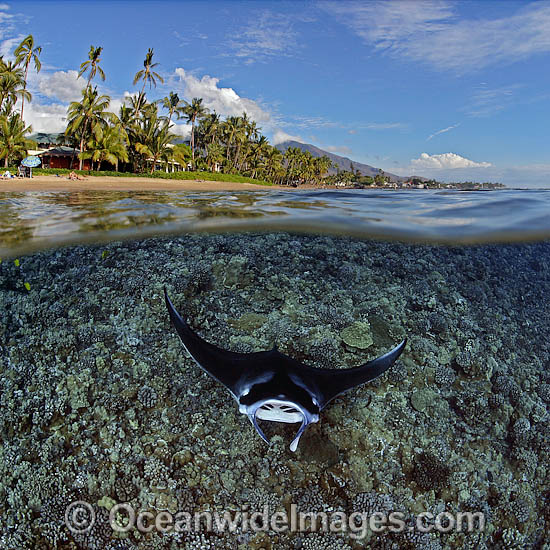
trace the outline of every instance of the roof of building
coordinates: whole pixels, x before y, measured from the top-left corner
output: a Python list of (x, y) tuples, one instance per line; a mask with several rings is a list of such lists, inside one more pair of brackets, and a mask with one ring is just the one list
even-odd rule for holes
[(40, 153), (40, 156), (71, 156), (79, 154), (72, 147), (62, 146), (57, 146), (49, 149)]

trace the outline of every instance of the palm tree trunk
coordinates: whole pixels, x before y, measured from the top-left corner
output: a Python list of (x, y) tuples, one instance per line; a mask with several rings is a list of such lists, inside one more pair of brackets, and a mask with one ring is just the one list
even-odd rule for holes
[(195, 165), (194, 146), (194, 118), (190, 121), (192, 122), (191, 139), (192, 158), (192, 162), (193, 170), (195, 170)]
[(240, 142), (237, 146), (237, 147), (234, 160), (234, 168), (238, 170), (238, 161), (240, 154)]
[[(24, 91), (26, 90), (27, 78), (28, 70), (28, 66), (30, 62), (30, 59), (26, 66), (25, 73), (24, 87)], [(23, 117), (24, 103), (25, 97), (23, 94), (21, 98), (22, 101), (20, 119), (21, 117), (21, 121), (23, 121)]]
[[(84, 152), (83, 151), (84, 145), (84, 140), (85, 134), (87, 127), (88, 122), (88, 118), (86, 118), (81, 138), (80, 145), (80, 153)], [(83, 161), (80, 154), (79, 161), (79, 170), (82, 170), (83, 162)]]
[(83, 149), (84, 135), (82, 135), (80, 143), (80, 147), (79, 164), (79, 170), (82, 170), (83, 162), (83, 158), (82, 160), (81, 154), (83, 151)]

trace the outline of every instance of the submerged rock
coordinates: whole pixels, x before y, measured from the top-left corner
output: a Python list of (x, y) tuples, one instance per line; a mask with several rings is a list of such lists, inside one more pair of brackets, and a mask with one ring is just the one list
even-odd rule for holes
[(371, 333), (371, 328), (369, 323), (364, 321), (358, 321), (340, 331), (340, 336), (345, 344), (351, 347), (362, 349), (366, 349), (372, 345), (373, 341)]

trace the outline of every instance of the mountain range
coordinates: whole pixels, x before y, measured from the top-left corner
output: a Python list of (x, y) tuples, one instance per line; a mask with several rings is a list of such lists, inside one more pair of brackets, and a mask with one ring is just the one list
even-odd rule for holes
[[(350, 171), (353, 164), (353, 170), (361, 172), (361, 175), (373, 177), (380, 173), (380, 169), (374, 167), (360, 162), (354, 161), (347, 157), (343, 157), (323, 150), (313, 145), (290, 140), (288, 140), (275, 145), (280, 151), (284, 152), (290, 147), (294, 147), (309, 152), (315, 157), (327, 156), (332, 161), (332, 166), (329, 171), (329, 175), (337, 173), (337, 167), (342, 171)], [(389, 177), (391, 181), (406, 181), (410, 178), (399, 176), (382, 170), (382, 174)]]

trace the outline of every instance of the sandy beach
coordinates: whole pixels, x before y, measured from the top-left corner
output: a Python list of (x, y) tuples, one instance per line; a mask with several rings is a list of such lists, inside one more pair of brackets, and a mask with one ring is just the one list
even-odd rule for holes
[(43, 175), (31, 178), (3, 180), (0, 179), (0, 191), (10, 192), (45, 191), (86, 191), (90, 190), (107, 191), (175, 191), (179, 190), (194, 191), (228, 191), (251, 190), (281, 189), (285, 187), (277, 186), (268, 187), (256, 184), (246, 183), (197, 180), (170, 180), (154, 178), (132, 177), (90, 176), (83, 180), (73, 181), (63, 177)]

